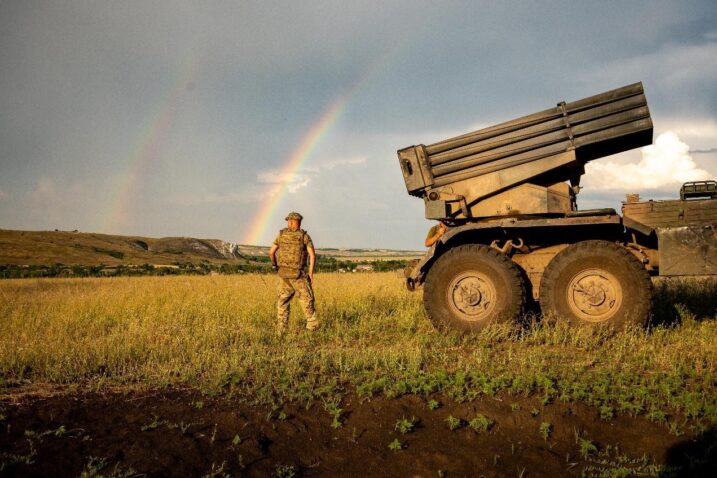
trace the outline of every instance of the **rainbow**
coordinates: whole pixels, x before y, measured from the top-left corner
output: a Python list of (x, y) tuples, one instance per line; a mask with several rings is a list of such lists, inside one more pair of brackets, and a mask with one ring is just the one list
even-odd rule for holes
[(195, 56), (187, 61), (178, 69), (173, 78), (169, 83), (165, 93), (150, 110), (149, 118), (142, 130), (127, 160), (124, 164), (124, 170), (120, 175), (113, 192), (108, 196), (108, 204), (103, 210), (103, 214), (99, 221), (100, 226), (99, 230), (106, 232), (120, 232), (126, 229), (129, 224), (128, 220), (134, 208), (139, 187), (146, 172), (148, 164), (159, 155), (162, 144), (178, 115), (181, 101), (195, 78), (198, 64)]
[[(321, 140), (335, 123), (354, 93), (352, 88), (350, 92), (341, 96), (324, 110), (316, 123), (309, 129), (300, 142), (298, 147), (292, 153), (289, 159), (282, 169), (281, 177), (291, 178), (299, 172)], [(262, 204), (251, 223), (252, 225), (245, 237), (244, 244), (256, 244), (262, 240), (285, 195), (288, 191), (288, 186), (284, 184), (274, 191), (272, 196)]]
[[(302, 138), (281, 170), (280, 176), (289, 180), (297, 175), (308, 160), (318, 144), (328, 133), (335, 124), (350, 102), (357, 94), (389, 61), (401, 48), (403, 44), (399, 44), (384, 52), (351, 87), (341, 94), (324, 109), (318, 118)], [(284, 183), (268, 192), (268, 197), (259, 208), (250, 223), (250, 227), (244, 238), (243, 243), (250, 245), (258, 245), (266, 236), (267, 230), (272, 223), (279, 207), (288, 191), (288, 184)]]

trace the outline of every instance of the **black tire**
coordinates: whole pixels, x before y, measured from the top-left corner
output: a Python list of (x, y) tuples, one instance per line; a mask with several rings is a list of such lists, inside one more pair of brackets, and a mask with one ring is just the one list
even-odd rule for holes
[(619, 329), (632, 325), (644, 326), (650, 315), (652, 292), (652, 283), (648, 273), (638, 259), (626, 249), (618, 244), (602, 240), (591, 240), (576, 243), (562, 250), (550, 261), (543, 274), (540, 287), (540, 303), (543, 314), (548, 317), (565, 318), (575, 325), (593, 325), (604, 324)]
[(506, 256), (485, 245), (471, 244), (454, 247), (438, 258), (429, 271), (425, 282), (423, 299), (426, 313), (437, 327), (447, 326), (462, 331), (477, 331), (492, 323), (515, 320), (522, 314), (526, 300), (525, 287), (518, 267)]

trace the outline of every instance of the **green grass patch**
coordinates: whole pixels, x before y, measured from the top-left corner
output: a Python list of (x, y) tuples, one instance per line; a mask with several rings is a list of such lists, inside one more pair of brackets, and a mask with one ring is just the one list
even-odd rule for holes
[(537, 397), (544, 404), (555, 400), (584, 403), (596, 408), (605, 420), (621, 414), (640, 415), (674, 428), (673, 433), (683, 433), (681, 416), (697, 427), (717, 424), (717, 340), (716, 301), (711, 283), (695, 286), (660, 284), (657, 291), (673, 300), (652, 327), (618, 332), (600, 328), (573, 329), (563, 324), (496, 325), (472, 336), (436, 330), (424, 316), (420, 293), (408, 293), (396, 273), (350, 274), (317, 274), (315, 282), (320, 331), (310, 336), (301, 332), (305, 321), (297, 307), (293, 308), (289, 334), (279, 339), (275, 333), (276, 277), (253, 274), (229, 276), (120, 277), (96, 279), (33, 279), (0, 281), (0, 385), (7, 390), (26, 383), (65, 385), (88, 390), (125, 386), (154, 388), (189, 385), (207, 394), (231, 392), (250, 402), (277, 406), (292, 400), (324, 403), (335, 428), (342, 426), (341, 396), (351, 391), (363, 398), (379, 395), (394, 397), (410, 394), (425, 396), (428, 410), (438, 408), (440, 395), (461, 402), (498, 394)]

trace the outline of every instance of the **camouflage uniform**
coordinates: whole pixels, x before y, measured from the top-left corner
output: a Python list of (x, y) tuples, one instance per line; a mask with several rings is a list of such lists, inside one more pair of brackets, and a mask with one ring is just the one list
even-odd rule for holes
[(307, 321), (306, 326), (307, 330), (314, 330), (318, 325), (314, 305), (314, 294), (311, 283), (304, 269), (306, 265), (308, 253), (308, 248), (313, 248), (312, 240), (304, 230), (291, 231), (287, 228), (281, 230), (273, 244), (278, 246), (277, 259), (280, 281), (278, 292), (277, 314), (278, 318), (278, 333), (282, 333), (287, 329), (290, 312), (290, 302), (296, 293)]

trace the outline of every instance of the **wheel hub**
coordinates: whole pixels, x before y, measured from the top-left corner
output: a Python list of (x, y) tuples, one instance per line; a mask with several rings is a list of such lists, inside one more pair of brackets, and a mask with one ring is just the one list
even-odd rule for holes
[(490, 315), (495, 307), (495, 302), (496, 294), (495, 287), (490, 279), (480, 272), (474, 271), (468, 271), (459, 275), (452, 280), (447, 290), (448, 294), (448, 303), (455, 312), (470, 320), (480, 320)]
[(612, 274), (604, 270), (594, 268), (581, 271), (569, 281), (567, 289), (567, 302), (572, 312), (577, 315), (580, 319), (593, 322), (600, 322), (608, 320), (618, 311), (622, 303), (623, 295), (620, 283)]

